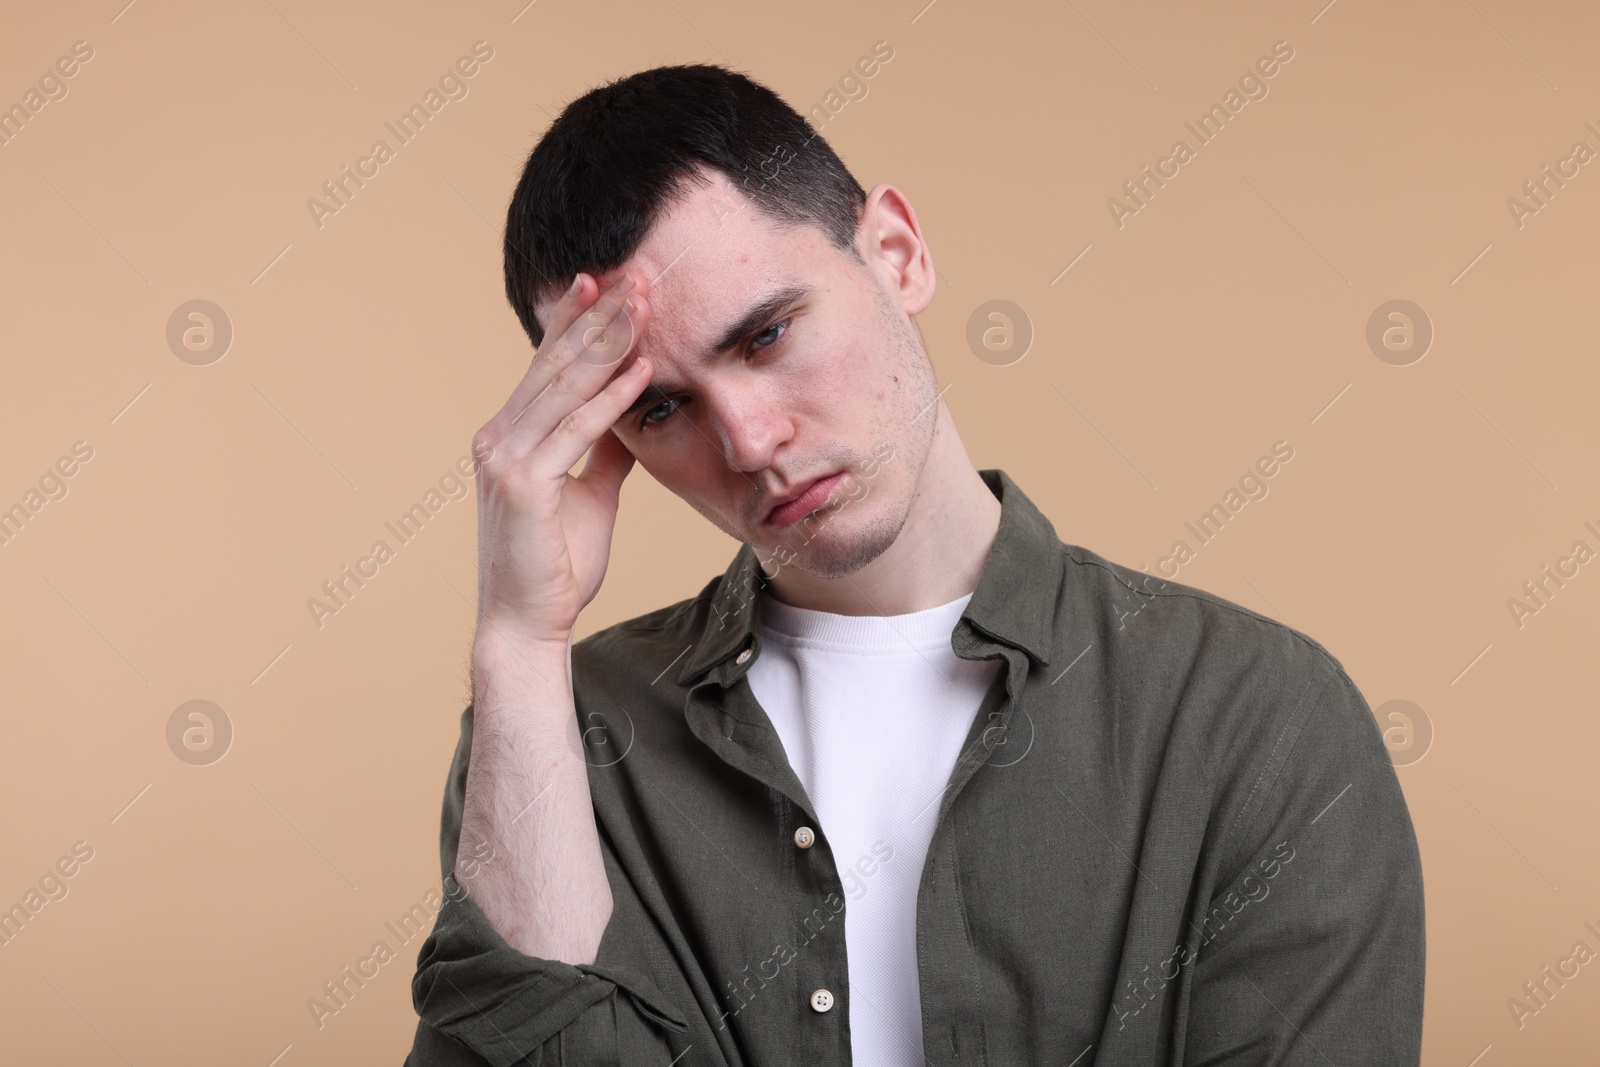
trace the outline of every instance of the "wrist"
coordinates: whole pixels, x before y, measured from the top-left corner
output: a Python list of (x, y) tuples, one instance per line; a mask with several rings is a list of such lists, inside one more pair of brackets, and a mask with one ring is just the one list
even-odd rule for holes
[(485, 620), (475, 639), (471, 656), (471, 668), (475, 691), (481, 694), (485, 689), (510, 684), (522, 687), (536, 682), (548, 685), (569, 684), (570, 633), (564, 637), (534, 636), (492, 626)]
[(562, 632), (532, 627), (516, 617), (494, 614), (482, 614), (479, 618), (473, 646), (473, 659), (499, 660), (509, 657), (565, 658), (572, 640), (573, 626)]

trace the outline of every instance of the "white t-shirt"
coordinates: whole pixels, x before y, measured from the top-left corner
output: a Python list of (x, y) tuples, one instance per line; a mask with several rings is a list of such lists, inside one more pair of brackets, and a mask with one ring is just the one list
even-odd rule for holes
[(754, 694), (772, 722), (830, 842), (845, 894), (846, 939), (853, 1062), (874, 1067), (922, 1067), (924, 1063), (915, 924), (918, 887), (945, 786), (984, 697), (1000, 668), (999, 661), (967, 661), (954, 656), (950, 637), (971, 595), (920, 612), (891, 616), (848, 616), (794, 607), (762, 594), (763, 649), (747, 675)]

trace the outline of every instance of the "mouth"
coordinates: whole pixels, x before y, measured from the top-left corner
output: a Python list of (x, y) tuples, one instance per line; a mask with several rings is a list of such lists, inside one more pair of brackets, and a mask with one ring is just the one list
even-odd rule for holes
[(798, 494), (778, 503), (770, 509), (763, 521), (763, 525), (779, 528), (785, 528), (796, 523), (823, 505), (833, 490), (843, 478), (846, 472), (841, 471), (819, 478), (801, 488)]

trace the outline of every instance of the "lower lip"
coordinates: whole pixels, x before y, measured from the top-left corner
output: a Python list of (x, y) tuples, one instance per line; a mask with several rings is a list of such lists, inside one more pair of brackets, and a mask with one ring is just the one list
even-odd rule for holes
[(845, 472), (840, 472), (817, 482), (798, 498), (775, 509), (767, 519), (765, 524), (782, 528), (791, 526), (822, 506), (827, 500), (834, 487), (842, 481)]

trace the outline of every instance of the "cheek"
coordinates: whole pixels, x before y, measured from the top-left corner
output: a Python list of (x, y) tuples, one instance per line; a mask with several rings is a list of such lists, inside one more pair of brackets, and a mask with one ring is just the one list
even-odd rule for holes
[(685, 484), (686, 472), (681, 457), (667, 451), (646, 446), (642, 446), (637, 456), (638, 465), (658, 483), (669, 490), (676, 492)]
[(841, 413), (883, 403), (887, 396), (889, 382), (883, 373), (882, 354), (875, 354), (863, 336), (862, 341), (832, 345), (826, 358), (807, 370), (792, 385), (794, 399), (802, 402), (796, 405), (816, 412), (831, 420)]
[(800, 383), (791, 400), (794, 411), (810, 413), (826, 421), (834, 421), (841, 414), (848, 412), (868, 399), (864, 392), (875, 392), (875, 386), (855, 369), (846, 367)]
[(654, 446), (641, 445), (637, 463), (661, 486), (679, 497), (692, 502), (703, 513), (706, 507), (720, 508), (727, 491), (720, 478), (731, 473), (714, 447), (697, 430), (690, 428), (688, 436), (676, 436), (670, 442)]

